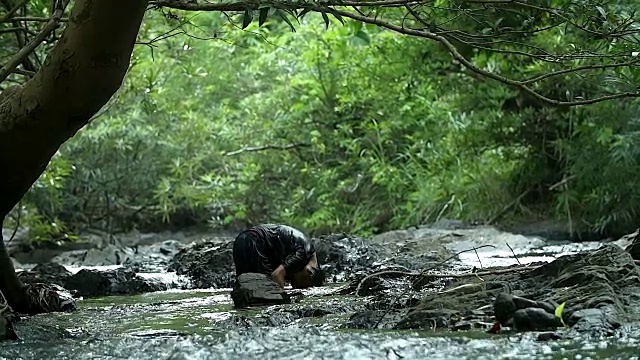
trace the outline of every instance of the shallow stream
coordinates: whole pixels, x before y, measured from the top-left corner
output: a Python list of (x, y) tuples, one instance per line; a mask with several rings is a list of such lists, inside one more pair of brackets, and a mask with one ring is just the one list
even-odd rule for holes
[[(269, 315), (265, 308), (246, 310), (234, 310), (228, 289), (210, 290), (172, 290), (132, 296), (116, 296), (78, 301), (77, 312), (39, 315), (26, 320), (17, 325), (17, 331), (22, 341), (0, 344), (0, 359), (251, 359), (543, 359), (638, 359), (640, 355), (640, 325), (626, 324), (620, 336), (612, 338), (596, 338), (584, 337), (555, 341), (537, 341), (537, 333), (493, 335), (480, 331), (447, 332), (443, 331), (365, 331), (339, 328), (349, 315), (329, 315), (317, 317), (307, 317), (282, 324), (275, 323), (270, 326), (245, 326), (246, 319)], [(346, 307), (367, 299), (348, 296), (324, 296), (333, 288), (325, 287), (306, 291), (300, 302), (271, 308), (275, 312), (291, 307), (338, 302)], [(485, 265), (494, 261), (504, 262), (508, 255), (494, 252), (481, 253), (480, 259)], [(549, 252), (570, 253), (572, 249), (555, 244), (551, 250), (547, 248), (529, 251), (551, 256)], [(474, 255), (461, 259), (471, 265), (479, 259)], [(523, 262), (527, 256), (516, 248)], [(582, 244), (574, 250), (593, 247)], [(538, 255), (533, 255), (531, 260), (539, 261)]]

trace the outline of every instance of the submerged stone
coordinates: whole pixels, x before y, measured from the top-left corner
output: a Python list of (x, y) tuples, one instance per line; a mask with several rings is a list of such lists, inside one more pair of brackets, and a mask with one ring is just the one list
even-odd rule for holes
[(238, 276), (234, 287), (231, 293), (232, 299), (236, 308), (245, 308), (254, 305), (263, 305), (286, 304), (291, 303), (291, 298), (277, 283), (270, 279), (267, 275), (258, 273), (246, 273)]

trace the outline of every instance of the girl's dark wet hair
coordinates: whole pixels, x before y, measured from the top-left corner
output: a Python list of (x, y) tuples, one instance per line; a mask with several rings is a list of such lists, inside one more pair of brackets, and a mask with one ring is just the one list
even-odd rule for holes
[(323, 270), (319, 267), (314, 267), (313, 270), (313, 274), (311, 278), (311, 286), (323, 286), (325, 282), (326, 279), (326, 275)]

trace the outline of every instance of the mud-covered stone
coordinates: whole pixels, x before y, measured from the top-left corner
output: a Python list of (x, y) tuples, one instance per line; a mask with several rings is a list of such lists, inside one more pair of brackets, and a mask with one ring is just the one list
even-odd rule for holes
[(266, 275), (258, 273), (246, 273), (238, 276), (231, 294), (232, 299), (236, 308), (244, 308), (256, 305), (263, 305), (286, 304), (291, 302), (290, 296), (275, 282)]
[(86, 297), (92, 297), (112, 295), (130, 295), (156, 291), (167, 290), (167, 285), (160, 282), (144, 278), (136, 274), (132, 269), (124, 268), (117, 268), (119, 269), (102, 271), (90, 269), (83, 269), (70, 277), (66, 281), (64, 287), (70, 290), (76, 290), (79, 295)]

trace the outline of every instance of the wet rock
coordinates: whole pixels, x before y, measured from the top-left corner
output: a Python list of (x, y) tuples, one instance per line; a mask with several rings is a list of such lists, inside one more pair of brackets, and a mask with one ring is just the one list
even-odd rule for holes
[(360, 329), (393, 329), (403, 317), (405, 312), (401, 311), (373, 310), (367, 310), (363, 311), (357, 312), (350, 316), (349, 320), (344, 325), (345, 328)]
[(561, 334), (554, 332), (545, 332), (538, 334), (538, 335), (536, 339), (538, 341), (552, 341), (564, 339), (565, 337)]
[(577, 310), (568, 317), (567, 325), (571, 326), (573, 330), (580, 332), (594, 332), (609, 336), (614, 334), (616, 330), (620, 328), (621, 324), (614, 317), (611, 309), (603, 308), (605, 309), (597, 308), (589, 308), (587, 309)]
[(128, 247), (112, 244), (103, 247), (86, 250), (79, 250), (63, 252), (51, 260), (62, 264), (81, 267), (86, 266), (99, 266), (122, 265), (133, 269), (139, 272), (157, 272), (164, 271), (168, 265), (171, 259), (182, 245), (176, 241), (169, 240), (162, 243), (153, 244), (144, 246), (136, 245), (132, 247)]
[(65, 283), (65, 288), (78, 291), (81, 296), (88, 297), (92, 297), (114, 295), (129, 295), (157, 291), (166, 290), (167, 286), (162, 283), (141, 277), (132, 270), (127, 268), (119, 268), (114, 270), (101, 271), (90, 269), (83, 269), (78, 272), (67, 279)]
[(293, 306), (285, 310), (294, 314), (296, 318), (322, 317), (327, 315), (352, 313), (364, 309), (364, 304), (359, 302), (347, 301), (343, 299), (330, 299), (319, 303), (315, 303), (307, 305), (306, 304), (302, 305)]
[(543, 309), (536, 307), (529, 307), (517, 310), (513, 315), (513, 326), (515, 330), (522, 331), (535, 331), (552, 330), (562, 326), (562, 324), (559, 319), (555, 317), (555, 315), (550, 313)]
[(39, 264), (29, 270), (21, 271), (17, 273), (18, 278), (25, 284), (34, 283), (49, 283), (58, 285), (64, 287), (68, 278), (72, 276), (72, 273), (63, 266), (54, 262), (49, 262), (47, 263)]
[(135, 256), (133, 249), (111, 244), (101, 248), (94, 248), (87, 250), (78, 250), (65, 252), (53, 258), (52, 262), (75, 266), (98, 266), (121, 265), (126, 261)]
[(266, 316), (257, 319), (264, 320), (265, 325), (268, 326), (278, 327), (282, 326), (287, 325), (294, 322), (298, 318), (294, 314), (287, 312), (280, 312), (276, 313), (272, 313)]
[(231, 294), (232, 299), (236, 308), (245, 308), (254, 305), (263, 305), (286, 304), (291, 302), (291, 298), (279, 285), (264, 274), (254, 273), (247, 273), (239, 275), (237, 279)]
[(376, 261), (380, 259), (383, 252), (381, 247), (375, 245), (368, 239), (360, 238), (343, 234), (332, 234), (317, 237), (312, 239), (317, 253), (318, 260), (329, 282), (337, 282), (349, 279), (350, 275), (354, 274), (360, 271), (368, 271)]
[(633, 259), (638, 260), (640, 260), (640, 229), (639, 229), (634, 232), (630, 234), (623, 236), (624, 241), (625, 240), (630, 240), (631, 244), (626, 247), (626, 251), (629, 252)]
[(235, 268), (232, 255), (232, 242), (206, 241), (194, 243), (178, 251), (169, 264), (168, 271), (174, 271), (179, 275), (185, 275), (189, 277), (194, 288), (228, 288), (234, 286), (235, 280)]
[(75, 335), (68, 330), (58, 325), (42, 324), (32, 321), (20, 321), (15, 324), (16, 333), (19, 338), (24, 341), (37, 343), (38, 342), (50, 342), (68, 339), (77, 338), (87, 334), (81, 334)]

